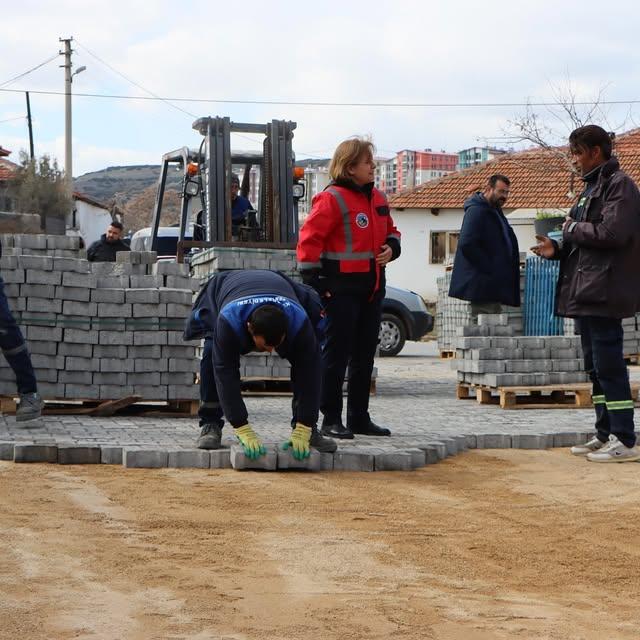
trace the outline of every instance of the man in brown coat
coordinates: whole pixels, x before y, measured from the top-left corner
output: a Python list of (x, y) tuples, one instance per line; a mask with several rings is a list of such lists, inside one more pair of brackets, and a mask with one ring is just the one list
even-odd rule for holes
[(618, 160), (612, 156), (612, 144), (608, 132), (594, 124), (575, 129), (569, 136), (570, 152), (585, 184), (584, 190), (564, 223), (562, 244), (537, 235), (538, 245), (531, 250), (542, 257), (560, 260), (560, 272), (556, 292), (556, 314), (575, 318), (581, 337), (585, 366), (593, 385), (593, 399), (596, 416), (596, 436), (585, 444), (572, 447), (571, 452), (594, 462), (622, 462), (640, 460), (640, 450), (636, 446), (633, 417), (633, 407), (627, 370), (623, 357), (623, 333), (621, 319), (633, 316), (640, 308), (640, 193), (632, 179), (619, 168)]

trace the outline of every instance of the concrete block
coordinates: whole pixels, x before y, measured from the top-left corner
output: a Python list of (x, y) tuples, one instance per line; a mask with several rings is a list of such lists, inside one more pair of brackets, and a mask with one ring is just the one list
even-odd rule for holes
[(134, 362), (128, 360), (109, 358), (103, 358), (99, 360), (99, 371), (104, 373), (133, 372), (134, 370)]
[(503, 360), (514, 359), (512, 360), (522, 359), (523, 355), (523, 350), (518, 348), (509, 349), (505, 348), (491, 348), (485, 349), (471, 349), (471, 355), (472, 359), (485, 360)]
[(116, 262), (118, 265), (123, 264), (129, 264), (133, 265), (136, 264), (140, 264), (140, 252), (136, 251), (121, 251), (116, 253)]
[[(582, 371), (584, 368), (584, 364), (583, 360), (579, 359), (571, 359), (567, 360), (561, 359), (554, 359), (552, 362), (552, 370), (556, 372), (573, 372)], [(569, 349), (564, 351), (570, 351)]]
[(80, 273), (91, 273), (90, 264), (87, 260), (68, 257), (53, 257), (53, 270), (66, 271)]
[(478, 314), (477, 322), (479, 326), (508, 326), (508, 314)]
[(190, 314), (192, 309), (191, 304), (183, 305), (185, 304), (168, 303), (166, 306), (166, 318), (175, 318), (186, 319)]
[(44, 234), (21, 234), (23, 233), (13, 235), (13, 240), (14, 244), (12, 246), (25, 248), (26, 249), (32, 249), (45, 250), (47, 247), (47, 236)]
[(98, 344), (99, 332), (95, 330), (89, 330), (66, 328), (64, 330), (64, 342), (86, 344)]
[(125, 345), (132, 345), (134, 342), (134, 332), (130, 331), (122, 331), (102, 330), (98, 332), (95, 332), (99, 334), (99, 344), (102, 345), (114, 346)]
[(93, 355), (93, 345), (89, 344), (69, 343), (61, 342), (58, 346), (58, 355), (85, 358), (91, 358)]
[[(86, 384), (93, 380), (91, 372), (88, 373), (80, 370), (68, 371), (58, 371), (58, 382), (65, 384), (79, 385)], [(40, 380), (40, 376), (38, 373), (38, 380)]]
[(96, 280), (96, 287), (102, 289), (127, 289), (130, 285), (130, 277), (127, 275), (99, 275), (95, 276)]
[(200, 358), (196, 355), (196, 348), (194, 343), (183, 343), (183, 346), (162, 346), (161, 356), (152, 356), (155, 357), (179, 358), (192, 360), (197, 359), (199, 362)]
[(93, 375), (93, 385), (104, 385), (123, 386), (127, 385), (127, 373), (123, 372), (95, 372)]
[(166, 342), (160, 344), (166, 344), (172, 346), (188, 344), (195, 345), (200, 343), (191, 341), (186, 343), (183, 337), (183, 331), (168, 330), (166, 333)]
[(483, 336), (487, 337), (492, 335), (490, 331), (490, 327), (486, 326), (472, 325), (468, 325), (463, 327), (457, 327), (456, 332), (457, 337), (479, 337)]
[(91, 302), (82, 302), (70, 300), (65, 300), (63, 304), (62, 314), (69, 316), (71, 315), (82, 316), (87, 316), (91, 317), (96, 316), (98, 309), (98, 304)]
[(154, 345), (167, 345), (168, 333), (179, 333), (177, 332), (154, 331), (141, 330), (133, 332), (133, 341), (125, 344), (132, 344), (137, 346)]
[(374, 454), (370, 453), (364, 452), (356, 448), (349, 448), (347, 447), (338, 449), (334, 454), (334, 471), (374, 471), (375, 467)]
[(62, 279), (61, 283), (63, 286), (74, 287), (81, 287), (89, 289), (95, 289), (97, 285), (97, 278), (94, 274), (88, 273), (66, 272), (60, 272), (62, 275)]
[(110, 289), (105, 288), (103, 289), (96, 289), (91, 292), (91, 301), (97, 303), (123, 304), (125, 301), (125, 290), (116, 288)]
[(277, 461), (278, 457), (277, 450), (277, 445), (269, 444), (265, 444), (266, 454), (259, 457), (255, 460), (250, 459), (245, 456), (243, 449), (239, 444), (232, 444), (230, 451), (230, 459), (232, 467), (237, 470), (257, 469), (273, 471), (277, 469)]
[(471, 349), (488, 348), (492, 346), (492, 338), (488, 337), (460, 337), (455, 339), (455, 345), (456, 349), (465, 350)]
[(159, 289), (159, 303), (173, 303), (178, 304), (191, 305), (192, 303), (193, 294), (190, 290), (163, 288), (165, 287)]
[(168, 371), (169, 363), (168, 359), (158, 358), (139, 358), (133, 361), (133, 371), (137, 373), (148, 372)]
[(517, 349), (519, 345), (516, 341), (516, 338), (511, 336), (505, 337), (494, 337), (496, 336), (490, 338), (490, 346), (493, 348)]
[(92, 400), (99, 399), (99, 391), (98, 387), (91, 384), (65, 384), (65, 398), (72, 399), (88, 399)]
[(112, 446), (101, 446), (101, 464), (110, 464), (119, 465), (123, 464), (123, 458), (122, 447)]
[(133, 289), (145, 289), (158, 288), (164, 286), (164, 280), (162, 276), (146, 275), (132, 275), (130, 278), (130, 287)]
[[(92, 356), (96, 358), (103, 358), (126, 359), (128, 356), (127, 346), (121, 345), (106, 345), (100, 344), (98, 345), (93, 345), (93, 351)], [(74, 353), (69, 355), (75, 355)]]
[(503, 434), (476, 434), (476, 444), (478, 449), (496, 449), (511, 448), (512, 443), (511, 435)]
[(170, 400), (194, 400), (199, 399), (199, 387), (192, 383), (188, 385), (183, 385), (171, 384), (167, 386), (167, 398)]
[(52, 356), (31, 353), (31, 360), (33, 367), (37, 369), (48, 369), (61, 370), (65, 368), (65, 357), (56, 355)]
[[(153, 251), (140, 251), (139, 256), (140, 264), (145, 265), (154, 265), (157, 261), (158, 255), (157, 257), (157, 252)], [(187, 266), (188, 270), (188, 264), (183, 266)]]
[(143, 450), (139, 449), (123, 448), (123, 458), (122, 462), (124, 467), (129, 468), (162, 468), (167, 467), (168, 461), (168, 452), (161, 450), (153, 450), (149, 449)]
[[(12, 270), (8, 270), (2, 271), (2, 275), (3, 279), (6, 284), (18, 284), (26, 282), (26, 274), (25, 270), (21, 269), (14, 269)], [(41, 273), (39, 272), (31, 272), (34, 273)], [(33, 275), (32, 278), (33, 281)]]
[(31, 297), (26, 300), (26, 310), (29, 311), (52, 314), (58, 314), (62, 312), (63, 306), (63, 301), (56, 299), (47, 299)]
[(167, 386), (162, 385), (158, 386), (146, 385), (133, 385), (133, 395), (140, 395), (145, 400), (168, 400)]
[(98, 395), (100, 400), (115, 400), (129, 396), (136, 395), (132, 385), (123, 385), (117, 384), (113, 385), (103, 384), (98, 385)]
[(0, 461), (13, 461), (14, 457), (14, 450), (15, 442), (0, 442)]
[(499, 360), (466, 360), (459, 365), (460, 370), (473, 373), (505, 373), (505, 361)]
[[(122, 303), (97, 303), (97, 314), (99, 318), (116, 318), (121, 319), (130, 318), (132, 314), (132, 308), (130, 304)], [(90, 304), (96, 304), (95, 302)]]
[(46, 239), (47, 249), (53, 249), (78, 251), (80, 247), (79, 240), (81, 239), (77, 236), (70, 236), (48, 235), (47, 234)]
[[(9, 298), (16, 298), (20, 297), (21, 293), (21, 285), (18, 283), (13, 283), (9, 284), (5, 283), (4, 286), (5, 295)], [(36, 284), (31, 286), (37, 286)]]
[(125, 293), (125, 299), (127, 303), (134, 304), (158, 304), (160, 301), (160, 296), (158, 288), (134, 289), (127, 289)]
[(169, 451), (167, 465), (170, 468), (210, 468), (210, 452), (206, 450), (196, 449), (191, 450), (183, 450)]
[(159, 345), (147, 345), (145, 346), (131, 346), (127, 347), (127, 357), (132, 359), (145, 358), (154, 358), (169, 357), (167, 356), (163, 356), (162, 350), (166, 348)]
[(43, 341), (58, 342), (62, 341), (62, 328), (58, 327), (47, 327), (41, 326), (29, 325), (25, 328), (26, 339), (29, 341), (33, 340), (35, 341), (39, 340)]
[(75, 287), (57, 286), (55, 289), (55, 297), (59, 299), (76, 301), (81, 302), (89, 302), (91, 295), (91, 289), (80, 287)]
[[(53, 285), (23, 284), (20, 287), (20, 296), (26, 298), (43, 298), (48, 300), (56, 297), (56, 287)], [(5, 286), (5, 293), (8, 293)]]
[(210, 468), (215, 469), (228, 469), (232, 468), (229, 449), (222, 448), (217, 450), (209, 450), (210, 462)]
[(322, 453), (312, 449), (309, 458), (301, 461), (294, 458), (290, 450), (283, 451), (281, 446), (277, 446), (277, 468), (282, 470), (289, 469), (315, 471), (320, 471), (322, 468), (321, 461)]
[(520, 386), (527, 383), (523, 381), (523, 374), (507, 373), (502, 374), (482, 374), (483, 376), (482, 382), (474, 382), (477, 384), (484, 384), (491, 387), (508, 386)]
[(46, 399), (60, 399), (65, 397), (65, 385), (57, 383), (39, 382), (38, 385), (38, 390), (42, 397)]
[(552, 434), (553, 440), (552, 446), (555, 448), (571, 447), (577, 444), (582, 444), (586, 442), (594, 436), (595, 432), (588, 433), (582, 432), (564, 432), (560, 433), (556, 433)]
[(57, 350), (58, 346), (56, 342), (42, 341), (34, 341), (28, 340), (28, 347), (30, 354), (37, 354), (49, 356), (53, 356), (57, 355)]
[(557, 349), (553, 349), (551, 354), (554, 359), (561, 360), (568, 360), (575, 359), (579, 358), (578, 350), (575, 348), (559, 348)]
[(101, 450), (99, 446), (79, 445), (58, 445), (58, 456), (57, 460), (58, 464), (101, 464)]
[(511, 325), (507, 326), (491, 326), (490, 328), (491, 332), (490, 335), (498, 337), (509, 337), (514, 336), (515, 327)]
[(536, 349), (530, 348), (523, 348), (523, 359), (528, 359), (549, 360), (552, 356), (550, 348), (545, 347), (545, 348)]
[(166, 317), (167, 309), (167, 304), (154, 304), (134, 303), (133, 305), (132, 318), (151, 318), (158, 319), (156, 318)]
[[(181, 276), (168, 275), (163, 277), (165, 281), (164, 283), (166, 288), (179, 289), (195, 290), (196, 292), (199, 288), (199, 282), (196, 282), (189, 277)], [(193, 288), (195, 285), (195, 289)]]
[(477, 447), (477, 436), (474, 434), (468, 434), (465, 436), (466, 440), (466, 448), (469, 449), (476, 449)]
[[(159, 386), (163, 384), (162, 379), (163, 373), (157, 372), (147, 372), (143, 373), (133, 373), (121, 374), (126, 376), (126, 380), (120, 384), (126, 384), (132, 386), (144, 385)], [(122, 375), (120, 374), (103, 374), (106, 375)]]
[(565, 349), (572, 348), (572, 340), (570, 337), (560, 336), (549, 336), (545, 338), (545, 347), (555, 350), (560, 349)]
[(524, 349), (541, 349), (545, 348), (545, 338), (541, 337), (531, 336), (519, 336), (513, 340), (517, 341), (517, 346)]
[(512, 442), (512, 448), (523, 449), (542, 449), (551, 448), (553, 445), (553, 434), (541, 434), (537, 435), (531, 434), (513, 434), (511, 438)]
[[(175, 358), (170, 360), (162, 359), (163, 363), (165, 360), (168, 364), (168, 372), (195, 372), (199, 370), (200, 363), (199, 359), (191, 358)], [(155, 369), (158, 370), (167, 370), (167, 369)]]
[(127, 330), (136, 331), (157, 331), (164, 330), (165, 326), (161, 326), (161, 319), (152, 317), (145, 317), (141, 318), (130, 318), (126, 319), (125, 324)]
[(153, 265), (151, 273), (155, 275), (167, 275), (189, 277), (189, 267), (187, 264), (174, 262), (162, 261)]
[(413, 471), (412, 454), (400, 451), (394, 452), (387, 452), (374, 455), (374, 471)]
[(0, 259), (0, 270), (4, 272), (4, 271), (11, 270), (18, 268), (18, 257), (16, 256), (3, 255)]
[(53, 268), (53, 257), (48, 256), (22, 255), (18, 257), (18, 267), (27, 270), (51, 271)]
[(162, 372), (160, 375), (160, 384), (165, 385), (171, 385), (190, 386), (195, 383), (195, 374), (192, 372)]
[(57, 463), (58, 451), (56, 445), (28, 444), (16, 443), (14, 447), (14, 462), (19, 463), (42, 462)]

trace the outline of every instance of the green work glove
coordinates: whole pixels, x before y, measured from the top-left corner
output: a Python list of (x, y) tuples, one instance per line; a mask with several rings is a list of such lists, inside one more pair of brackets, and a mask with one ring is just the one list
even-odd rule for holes
[(282, 448), (285, 450), (292, 448), (292, 454), (295, 459), (299, 460), (303, 460), (310, 457), (310, 440), (312, 433), (312, 429), (298, 422), (292, 432), (290, 440), (284, 443)]
[(266, 450), (256, 433), (253, 430), (249, 424), (234, 429), (235, 434), (243, 448), (245, 455), (250, 459), (256, 460), (260, 456), (265, 454)]

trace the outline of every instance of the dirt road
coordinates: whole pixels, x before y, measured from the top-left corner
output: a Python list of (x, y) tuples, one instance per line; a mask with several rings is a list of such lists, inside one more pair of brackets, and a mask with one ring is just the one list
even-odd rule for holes
[(564, 639), (637, 639), (640, 635), (640, 508), (640, 465), (594, 465), (561, 452), (506, 451), (471, 452), (412, 473), (334, 474), (309, 475), (170, 470), (127, 470), (103, 466), (69, 467), (0, 463), (0, 637), (33, 639), (102, 638), (329, 640), (436, 638), (440, 640)]

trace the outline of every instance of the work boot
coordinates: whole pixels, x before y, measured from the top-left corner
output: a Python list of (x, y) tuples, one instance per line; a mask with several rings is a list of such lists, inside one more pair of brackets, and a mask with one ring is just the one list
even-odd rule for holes
[(222, 426), (213, 423), (203, 424), (197, 443), (197, 447), (200, 449), (205, 449), (210, 450), (219, 449), (221, 446)]
[(576, 445), (571, 447), (570, 451), (572, 455), (581, 456), (585, 456), (590, 453), (594, 452), (604, 447), (606, 443), (601, 441), (597, 437), (593, 437), (592, 439), (587, 442), (583, 444)]
[(310, 442), (310, 446), (322, 453), (334, 453), (337, 449), (337, 443), (333, 440), (329, 438), (323, 437), (321, 433), (315, 428), (314, 428), (311, 435)]
[(640, 450), (637, 446), (628, 447), (621, 442), (616, 436), (610, 434), (608, 443), (599, 450), (587, 454), (587, 460), (594, 462), (632, 462), (640, 460)]
[(44, 401), (38, 392), (19, 394), (19, 403), (16, 412), (16, 421), (21, 422), (33, 420), (40, 417), (44, 406)]
[(351, 431), (355, 434), (359, 435), (378, 436), (390, 436), (392, 432), (388, 428), (377, 425), (374, 422), (370, 421), (367, 425), (363, 427), (351, 427)]
[(322, 435), (327, 436), (331, 438), (344, 439), (353, 439), (354, 435), (351, 430), (347, 428), (343, 425), (341, 421), (337, 421), (339, 422), (333, 423), (323, 422), (321, 429)]

